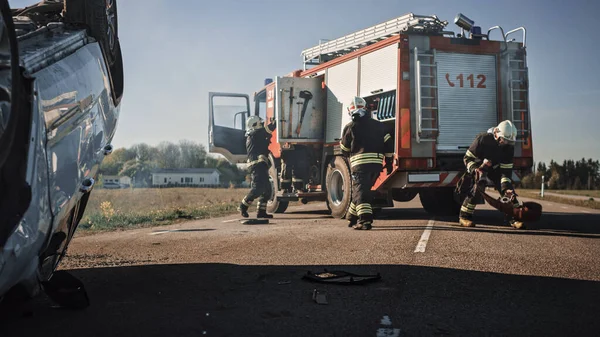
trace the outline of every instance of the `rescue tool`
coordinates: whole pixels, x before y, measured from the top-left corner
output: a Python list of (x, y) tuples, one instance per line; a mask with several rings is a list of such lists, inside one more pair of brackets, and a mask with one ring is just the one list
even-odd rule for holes
[(300, 116), (300, 120), (296, 129), (296, 136), (299, 138), (302, 125), (309, 101), (311, 100), (313, 96), (311, 92), (306, 90), (304, 90), (300, 92), (299, 97), (303, 99), (304, 100), (302, 110)]

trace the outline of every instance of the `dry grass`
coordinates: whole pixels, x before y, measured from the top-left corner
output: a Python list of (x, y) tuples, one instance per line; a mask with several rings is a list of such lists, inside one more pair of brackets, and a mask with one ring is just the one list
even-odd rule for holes
[(592, 197), (590, 198), (600, 199), (600, 190), (545, 190), (545, 192), (547, 192), (559, 194), (574, 195), (581, 196)]
[(559, 203), (566, 204), (594, 209), (600, 209), (600, 202), (592, 200), (582, 200), (566, 198), (545, 194), (543, 199), (540, 196), (540, 192), (532, 190), (520, 190), (516, 193), (525, 197)]
[(111, 230), (115, 229), (169, 224), (181, 219), (201, 219), (221, 216), (234, 213), (240, 201), (248, 190), (244, 189), (217, 189), (183, 188), (151, 189), (122, 189), (118, 190), (96, 189), (92, 193), (85, 213), (79, 227), (84, 230)]

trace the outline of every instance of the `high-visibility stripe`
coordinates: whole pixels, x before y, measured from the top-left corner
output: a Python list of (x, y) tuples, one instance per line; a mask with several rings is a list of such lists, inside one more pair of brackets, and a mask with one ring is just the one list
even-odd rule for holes
[(248, 207), (251, 206), (252, 202), (247, 202), (245, 198), (242, 200), (242, 204)]
[(265, 131), (266, 129), (267, 133), (272, 134), (273, 131), (272, 130), (271, 131), (269, 127), (265, 127)]
[(351, 167), (354, 167), (358, 165), (367, 164), (382, 164), (382, 161), (384, 157), (383, 154), (373, 153), (360, 153), (362, 154), (357, 154), (351, 157), (350, 159)]
[(500, 168), (503, 169), (512, 169), (513, 167), (513, 163), (506, 164), (500, 163)]
[(268, 164), (268, 158), (264, 155), (259, 155), (257, 160), (252, 161), (251, 162), (249, 158), (247, 161), (248, 165), (251, 167), (259, 163), (260, 162), (264, 162)]
[(470, 150), (467, 150), (465, 156), (477, 159), (478, 157), (473, 154)]
[(469, 214), (473, 214), (474, 212), (475, 211), (464, 206), (461, 207), (461, 212), (467, 213)]
[(292, 182), (292, 180), (290, 179), (282, 179), (281, 182), (283, 183), (288, 182)]
[(351, 202), (349, 209), (348, 213), (349, 212), (352, 215), (357, 216), (356, 210), (356, 206), (352, 203)]
[(384, 143), (391, 139), (391, 135), (390, 134), (386, 134), (384, 137)]
[(346, 147), (341, 143), (340, 142), (340, 148), (344, 151), (346, 152), (350, 152), (350, 149)]
[(475, 209), (476, 205), (475, 204), (471, 204), (469, 203), (465, 206), (470, 209)]
[(469, 162), (467, 165), (467, 169), (469, 172), (473, 171), (475, 165), (476, 167), (477, 163), (476, 163), (472, 161), (473, 162)]
[(501, 179), (501, 183), (503, 184), (506, 183), (512, 183), (511, 179), (505, 177)]
[(362, 203), (364, 204), (361, 204), (357, 206), (356, 207), (357, 211), (358, 210), (365, 208), (371, 209), (371, 205), (367, 203)]
[(386, 158), (390, 158), (393, 157), (394, 153), (384, 153), (384, 155)]

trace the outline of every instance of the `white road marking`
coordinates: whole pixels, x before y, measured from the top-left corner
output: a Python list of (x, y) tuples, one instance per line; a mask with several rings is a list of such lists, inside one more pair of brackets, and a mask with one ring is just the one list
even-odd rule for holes
[(239, 219), (229, 219), (231, 220), (227, 220), (221, 221), (224, 223), (228, 223), (232, 222), (239, 221)]
[(414, 252), (416, 253), (421, 252), (421, 253), (425, 252), (426, 247), (431, 233), (432, 228), (434, 224), (434, 220), (430, 219), (425, 230), (424, 231), (418, 243)]
[(392, 322), (390, 318), (387, 315), (383, 317), (380, 324), (382, 325), (391, 326), (392, 324)]
[(392, 323), (390, 317), (386, 315), (381, 320), (381, 321), (380, 325), (384, 327), (377, 328), (376, 337), (396, 337), (400, 336), (400, 329), (396, 328), (393, 328)]
[(149, 233), (149, 235), (157, 235), (167, 233), (171, 231), (168, 230), (163, 230), (165, 231), (160, 231)]

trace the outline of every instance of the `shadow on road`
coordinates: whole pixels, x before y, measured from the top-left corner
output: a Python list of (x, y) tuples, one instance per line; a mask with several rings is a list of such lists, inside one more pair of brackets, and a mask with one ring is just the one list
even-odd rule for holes
[[(509, 226), (504, 224), (504, 215), (498, 211), (494, 210), (477, 210), (474, 219), (478, 226), (474, 228), (452, 227), (452, 225), (457, 223), (458, 216), (447, 216), (435, 217), (436, 223), (433, 228), (435, 230), (458, 231), (490, 232), (497, 233), (521, 235), (566, 236), (571, 237), (594, 238), (600, 238), (600, 214), (557, 213), (553, 212), (544, 213), (539, 221), (527, 224), (527, 230), (516, 230)], [(421, 209), (414, 208), (412, 209), (385, 209), (377, 218), (373, 230), (423, 230), (427, 226), (390, 226), (385, 224), (385, 220), (399, 220), (403, 219), (420, 220), (427, 220), (434, 217), (428, 214)], [(377, 220), (381, 220), (380, 226), (377, 225)]]
[[(308, 271), (323, 271), (324, 266), (247, 266), (227, 264), (186, 264), (182, 265), (157, 265), (73, 270), (73, 274), (82, 279), (88, 289), (92, 305), (84, 311), (53, 310), (44, 296), (17, 307), (0, 306), (0, 336), (195, 336), (205, 335), (214, 336), (375, 336), (383, 316), (389, 316), (394, 328), (401, 329), (402, 336), (441, 335), (479, 336), (484, 335), (594, 336), (600, 329), (600, 321), (597, 316), (600, 311), (600, 282), (503, 274), (405, 265), (345, 266), (338, 268), (355, 273), (381, 273), (382, 281), (362, 286), (347, 286), (311, 283), (301, 280), (302, 275)], [(318, 305), (311, 299), (314, 288), (327, 293), (329, 305)], [(329, 265), (329, 270), (339, 269)]]

